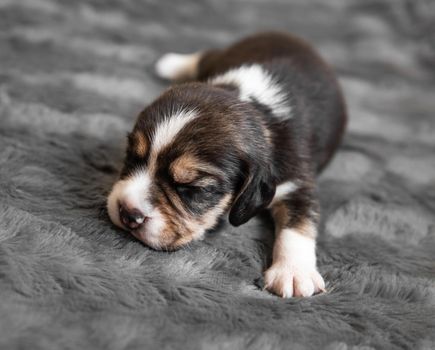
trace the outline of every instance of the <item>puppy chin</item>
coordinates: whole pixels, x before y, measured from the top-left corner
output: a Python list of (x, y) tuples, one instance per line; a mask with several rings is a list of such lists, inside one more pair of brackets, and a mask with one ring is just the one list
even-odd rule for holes
[(155, 250), (164, 251), (175, 251), (182, 248), (190, 243), (194, 241), (201, 240), (204, 238), (204, 230), (181, 236), (175, 235), (171, 236), (165, 235), (162, 231), (158, 234), (148, 231), (146, 225), (131, 231), (130, 232), (134, 237), (146, 245)]
[(160, 240), (157, 238), (155, 238), (145, 232), (143, 229), (139, 228), (140, 229), (133, 230), (129, 232), (137, 239), (146, 245), (153, 249), (158, 250), (162, 250), (167, 248), (165, 246), (161, 244)]

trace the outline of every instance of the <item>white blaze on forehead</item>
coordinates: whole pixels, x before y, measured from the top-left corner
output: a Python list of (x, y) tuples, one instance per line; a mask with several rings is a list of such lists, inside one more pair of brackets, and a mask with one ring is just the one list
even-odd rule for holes
[(152, 139), (151, 152), (156, 154), (173, 141), (177, 135), (183, 128), (185, 126), (197, 117), (199, 115), (193, 110), (184, 110), (182, 109), (167, 117), (159, 124), (157, 126)]
[(251, 102), (253, 98), (262, 104), (270, 108), (276, 117), (288, 119), (292, 117), (291, 112), (291, 107), (286, 93), (282, 88), (275, 80), (271, 74), (258, 64), (252, 65), (244, 65), (238, 68), (230, 70), (223, 74), (211, 79), (209, 83), (216, 84), (233, 84), (237, 86), (239, 90), (239, 98), (244, 101)]

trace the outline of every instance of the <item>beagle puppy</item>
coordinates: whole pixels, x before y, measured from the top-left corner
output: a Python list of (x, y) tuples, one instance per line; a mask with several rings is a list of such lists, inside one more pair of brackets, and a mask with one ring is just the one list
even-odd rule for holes
[(140, 113), (129, 137), (124, 165), (119, 179), (114, 185), (107, 202), (108, 213), (113, 223), (154, 249), (173, 250), (203, 237), (204, 232), (213, 228), (222, 216), (227, 215), (230, 223), (235, 226), (242, 225), (262, 210), (270, 210), (276, 229), (272, 263), (265, 273), (265, 288), (282, 297), (302, 296), (307, 297), (324, 290), (325, 284), (316, 267), (315, 243), (319, 218), (319, 208), (315, 193), (315, 177), (330, 160), (340, 143), (347, 119), (343, 96), (333, 71), (305, 41), (289, 34), (272, 32), (254, 35), (223, 49), (217, 49), (186, 55), (171, 53), (164, 55), (156, 64), (156, 72), (160, 77), (177, 82)]

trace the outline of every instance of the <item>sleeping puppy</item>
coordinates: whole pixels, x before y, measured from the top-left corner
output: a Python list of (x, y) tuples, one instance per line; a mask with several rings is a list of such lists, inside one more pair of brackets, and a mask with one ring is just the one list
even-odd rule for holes
[(316, 267), (315, 242), (319, 217), (317, 200), (315, 194), (315, 176), (329, 162), (341, 140), (346, 120), (346, 113), (341, 91), (332, 71), (312, 48), (302, 40), (285, 33), (265, 33), (249, 37), (223, 50), (213, 50), (186, 55), (166, 54), (155, 64), (158, 76), (175, 81), (191, 81), (172, 86), (140, 113), (132, 132), (128, 135), (128, 145), (123, 169), (108, 198), (108, 212), (113, 223), (129, 232), (139, 240), (155, 249), (173, 250), (203, 237), (204, 232), (214, 227), (220, 217), (227, 214), (231, 225), (238, 226), (244, 224), (263, 209), (269, 209), (274, 220), (276, 233), (272, 264), (265, 274), (265, 285), (268, 290), (282, 297), (309, 296), (325, 289), (324, 282)]

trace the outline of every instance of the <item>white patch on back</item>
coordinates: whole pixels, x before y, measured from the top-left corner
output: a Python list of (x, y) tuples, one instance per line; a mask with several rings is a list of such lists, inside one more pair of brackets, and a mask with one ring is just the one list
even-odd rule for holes
[(162, 122), (158, 124), (153, 136), (152, 140), (151, 151), (154, 154), (158, 154), (163, 148), (171, 143), (184, 126), (196, 118), (198, 115), (195, 111), (191, 110), (181, 110), (168, 117)]
[(291, 107), (289, 103), (287, 94), (278, 83), (274, 80), (273, 76), (257, 63), (253, 65), (244, 65), (235, 69), (230, 70), (223, 74), (215, 77), (210, 80), (210, 84), (233, 84), (237, 86), (239, 90), (239, 98), (243, 101), (252, 102), (252, 97), (260, 103), (270, 108), (274, 115), (278, 117), (287, 119), (292, 117), (291, 111)]

